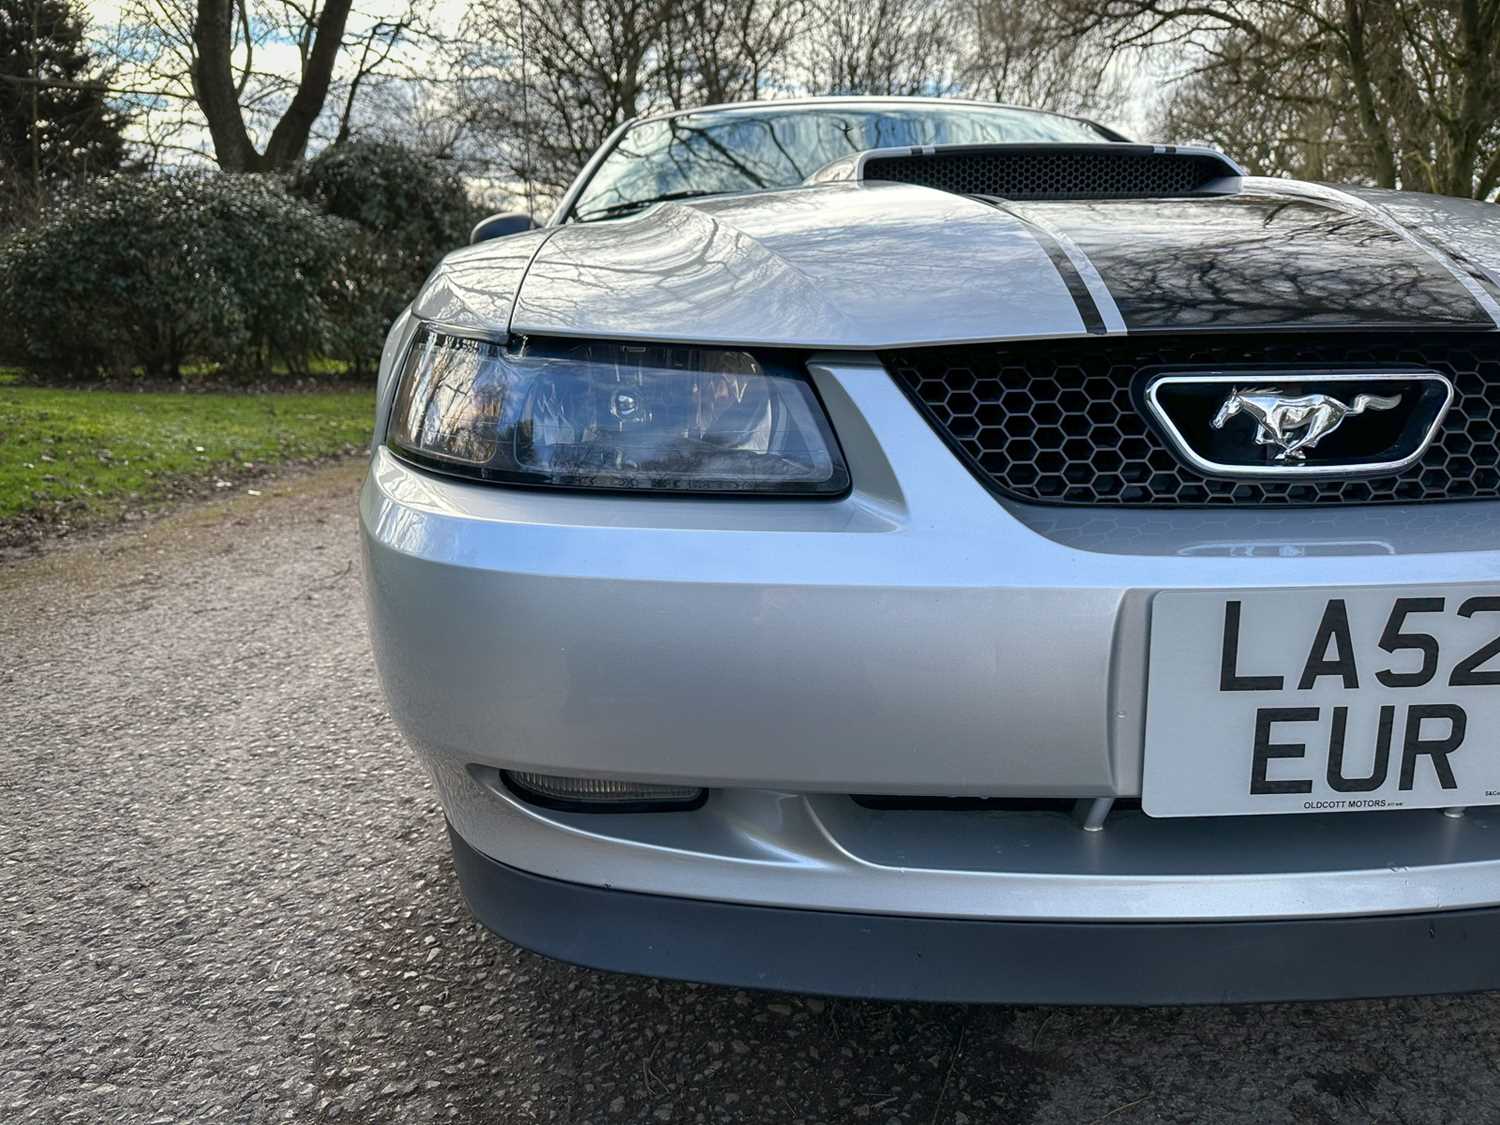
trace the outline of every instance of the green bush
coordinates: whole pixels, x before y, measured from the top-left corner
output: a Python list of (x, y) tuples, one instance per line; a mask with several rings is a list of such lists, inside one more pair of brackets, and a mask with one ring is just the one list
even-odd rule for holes
[(439, 256), (464, 243), (479, 215), (457, 174), (397, 144), (354, 141), (328, 147), (300, 168), (293, 179), (294, 190), (330, 214), (356, 222), (367, 229), (385, 235), (389, 244), (428, 258), (427, 269)]
[[(179, 172), (152, 176), (119, 176), (97, 181), (53, 205), (39, 222), (0, 241), (0, 344), (10, 360), (53, 374), (127, 373), (139, 367), (153, 374), (177, 374), (188, 361), (218, 363), (234, 369), (263, 371), (276, 361), (299, 373), (313, 357), (341, 352), (354, 359), (346, 326), (369, 318), (367, 289), (360, 281), (360, 230), (354, 224), (309, 206), (273, 177), (216, 173)], [(364, 359), (380, 348), (377, 332), (361, 351)]]
[(112, 177), (90, 183), (53, 202), (37, 222), (0, 238), (0, 360), (56, 376), (124, 375), (137, 369), (174, 376), (188, 363), (217, 364), (232, 371), (263, 372), (275, 364), (300, 374), (321, 358), (341, 361), (359, 374), (377, 358), (387, 328), (443, 253), (464, 243), (477, 214), (459, 178), (399, 146), (358, 142), (331, 147), (288, 178), (192, 171)]
[(481, 217), (457, 174), (399, 145), (355, 140), (327, 148), (300, 168), (292, 180), (292, 190), (330, 215), (357, 223), (366, 234), (360, 241), (361, 322), (344, 325), (353, 341), (381, 337), (391, 321), (410, 300), (421, 283), (443, 254), (466, 243), (470, 228)]

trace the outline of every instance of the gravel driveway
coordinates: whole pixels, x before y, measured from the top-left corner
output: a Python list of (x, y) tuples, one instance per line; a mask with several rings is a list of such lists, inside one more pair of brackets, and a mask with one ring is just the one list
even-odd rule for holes
[(490, 936), (471, 923), (457, 890), (434, 797), (382, 708), (362, 621), (353, 511), (358, 468), (345, 465), (35, 559), (0, 566), (0, 1121), (784, 1122), (1412, 1122), (1496, 1121), (1500, 1116), (1500, 1005), (1493, 996), (1325, 1005), (1158, 1010), (969, 1008), (800, 999), (607, 975), (547, 961)]

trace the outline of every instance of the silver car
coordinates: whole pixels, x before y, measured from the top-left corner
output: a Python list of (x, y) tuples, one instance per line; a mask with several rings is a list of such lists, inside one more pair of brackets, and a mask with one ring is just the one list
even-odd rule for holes
[(733, 105), (647, 118), (623, 127), (583, 170), (545, 227), (487, 238), (448, 255), (389, 334), (380, 374), (377, 443), (360, 502), (371, 636), (392, 715), (434, 779), (467, 899), (485, 924), (521, 945), (589, 966), (744, 986), (876, 997), (1019, 1002), (1196, 1002), (1456, 991), (1500, 986), (1500, 208), (1485, 203), (1252, 177), (1214, 150), (1134, 144), (1084, 120), (987, 104), (914, 99), (842, 99)]

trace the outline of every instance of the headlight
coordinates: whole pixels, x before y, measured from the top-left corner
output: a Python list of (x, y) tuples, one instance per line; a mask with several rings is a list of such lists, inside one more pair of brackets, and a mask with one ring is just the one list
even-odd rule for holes
[(709, 348), (592, 342), (515, 348), (423, 327), (407, 353), (387, 436), (389, 446), (414, 461), (451, 473), (502, 482), (586, 488), (707, 492), (842, 493), (850, 477), (822, 408), (809, 382), (793, 372), (769, 369), (747, 352)]

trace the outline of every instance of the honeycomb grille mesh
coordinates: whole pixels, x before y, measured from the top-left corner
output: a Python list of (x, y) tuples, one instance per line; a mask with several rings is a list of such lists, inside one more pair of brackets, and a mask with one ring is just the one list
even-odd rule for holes
[[(1323, 505), (1494, 498), (1500, 493), (1500, 340), (1488, 337), (1393, 336), (1347, 342), (1326, 338), (1077, 340), (982, 347), (914, 349), (884, 356), (887, 368), (982, 481), (1013, 498), (1037, 502), (1105, 506)], [(1172, 365), (1233, 370), (1286, 364), (1328, 367), (1414, 365), (1445, 373), (1458, 392), (1433, 444), (1416, 463), (1394, 476), (1308, 481), (1232, 481), (1207, 477), (1180, 460), (1137, 407), (1135, 391), (1149, 369)]]
[(958, 194), (997, 196), (1012, 200), (1169, 197), (1192, 194), (1209, 181), (1226, 175), (1224, 165), (1215, 158), (1191, 155), (1028, 150), (1016, 152), (958, 153), (883, 157), (870, 160), (863, 171), (863, 178), (915, 184)]

